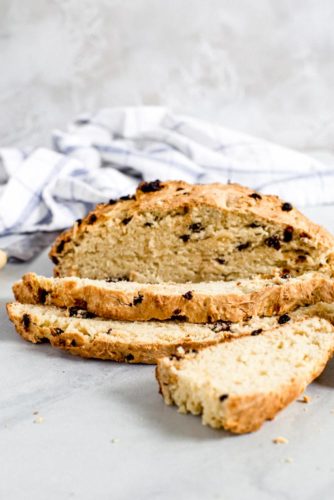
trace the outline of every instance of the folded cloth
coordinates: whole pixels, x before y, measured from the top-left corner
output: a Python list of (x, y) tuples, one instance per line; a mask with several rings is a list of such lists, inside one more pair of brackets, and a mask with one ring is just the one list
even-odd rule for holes
[(31, 148), (22, 149), (6, 148), (0, 149), (0, 247), (6, 249), (9, 255), (20, 260), (28, 260), (37, 254), (48, 240), (44, 233), (59, 231), (71, 225), (75, 219), (82, 217), (98, 203), (133, 192), (140, 180), (154, 180), (181, 179), (194, 183), (227, 182), (237, 182), (251, 187), (264, 193), (274, 193), (298, 206), (321, 204), (334, 202), (334, 171), (308, 156), (248, 135), (189, 117), (176, 115), (161, 107), (106, 108), (93, 115), (82, 116), (70, 125), (67, 132), (55, 131), (53, 135), (53, 149)]

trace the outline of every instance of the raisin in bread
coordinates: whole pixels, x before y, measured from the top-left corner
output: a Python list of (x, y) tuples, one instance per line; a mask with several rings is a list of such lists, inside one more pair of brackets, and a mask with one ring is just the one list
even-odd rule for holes
[(257, 430), (265, 420), (274, 418), (276, 413), (293, 401), (323, 370), (327, 362), (334, 352), (334, 326), (328, 321), (317, 316), (288, 322), (279, 328), (266, 331), (261, 335), (244, 337), (201, 350), (197, 353), (191, 353), (171, 358), (164, 358), (158, 361), (157, 377), (164, 400), (168, 404), (177, 404), (181, 413), (190, 412), (194, 414), (202, 414), (202, 422), (215, 428), (222, 427), (234, 433), (245, 433)]
[(196, 323), (210, 323), (219, 320), (240, 321), (253, 316), (268, 316), (285, 313), (295, 309), (299, 306), (322, 302), (334, 302), (334, 280), (321, 273), (311, 272), (295, 278), (279, 277), (272, 279), (245, 279), (234, 282), (211, 282), (176, 284), (143, 284), (131, 282), (110, 283), (106, 281), (72, 277), (62, 278), (49, 278), (30, 273), (23, 276), (22, 280), (14, 284), (13, 289), (16, 300), (27, 303), (52, 305), (60, 307), (69, 307), (78, 306), (101, 317), (119, 320), (137, 321), (158, 320), (181, 320)]
[(153, 283), (168, 282), (191, 282), (229, 280), (256, 276), (271, 277), (280, 272), (299, 275), (309, 271), (320, 271), (331, 274), (334, 260), (334, 237), (322, 228), (311, 222), (289, 203), (281, 201), (278, 197), (258, 194), (247, 188), (234, 184), (191, 185), (180, 181), (141, 183), (134, 195), (111, 200), (109, 204), (100, 205), (84, 219), (77, 221), (73, 227), (58, 237), (49, 254), (55, 264), (54, 276), (74, 276), (98, 279), (128, 280)]

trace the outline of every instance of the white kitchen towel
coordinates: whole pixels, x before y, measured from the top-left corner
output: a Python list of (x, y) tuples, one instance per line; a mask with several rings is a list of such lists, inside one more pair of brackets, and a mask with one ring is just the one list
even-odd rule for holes
[(95, 114), (83, 116), (70, 125), (67, 132), (56, 131), (53, 135), (54, 150), (42, 148), (32, 149), (0, 148), (0, 247), (7, 249), (9, 255), (22, 260), (31, 259), (49, 240), (45, 232), (53, 238), (55, 232), (70, 226), (75, 219), (83, 217), (95, 204), (133, 192), (139, 180), (154, 180), (181, 179), (194, 183), (225, 182), (238, 182), (261, 192), (276, 194), (300, 207), (334, 202), (334, 170), (311, 157), (223, 127), (186, 116), (176, 115), (162, 107), (105, 108)]

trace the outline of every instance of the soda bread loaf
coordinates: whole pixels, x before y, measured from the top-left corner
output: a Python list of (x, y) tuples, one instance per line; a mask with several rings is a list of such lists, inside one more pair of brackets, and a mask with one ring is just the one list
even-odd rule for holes
[(265, 279), (258, 278), (241, 280), (234, 282), (211, 282), (175, 284), (143, 284), (131, 282), (110, 282), (73, 277), (61, 278), (48, 278), (31, 273), (24, 275), (21, 281), (14, 284), (13, 289), (16, 300), (27, 303), (51, 305), (61, 307), (79, 307), (104, 318), (132, 321), (163, 320), (175, 320), (193, 323), (211, 323), (219, 320), (240, 321), (253, 316), (267, 316), (283, 314), (301, 306), (319, 302), (334, 302), (334, 280), (321, 273), (311, 272), (293, 279), (288, 276)]
[(234, 433), (245, 433), (257, 430), (265, 420), (274, 418), (276, 413), (293, 401), (323, 370), (327, 362), (334, 352), (334, 327), (329, 321), (316, 317), (292, 320), (278, 328), (264, 332), (256, 337), (252, 336), (244, 337), (204, 349), (198, 352), (159, 360), (156, 373), (162, 395), (167, 404), (177, 404), (181, 413), (202, 414), (202, 422), (215, 428), (222, 427)]
[(277, 317), (261, 319), (255, 318), (247, 322), (233, 324), (229, 322), (222, 321), (208, 325), (200, 325), (175, 321), (161, 322), (156, 321), (146, 322), (128, 322), (112, 321), (94, 317), (94, 315), (76, 307), (72, 307), (67, 310), (49, 306), (23, 304), (15, 302), (7, 305), (8, 314), (17, 331), (24, 339), (34, 343), (49, 341), (53, 346), (87, 358), (107, 359), (121, 362), (140, 363), (155, 363), (161, 357), (176, 354), (180, 348), (186, 351), (206, 347), (242, 335), (257, 335), (259, 331), (277, 326), (279, 321)]
[(99, 206), (85, 218), (76, 222), (72, 228), (58, 237), (49, 254), (55, 264), (54, 276), (76, 276), (96, 279), (127, 280), (150, 283), (173, 282), (178, 283), (208, 281), (231, 280), (256, 276), (271, 277), (279, 273), (297, 276), (309, 271), (320, 271), (332, 275), (334, 256), (334, 237), (322, 228), (311, 222), (290, 204), (275, 196), (261, 195), (247, 188), (234, 184), (191, 185), (180, 181), (161, 182), (155, 181), (139, 185), (135, 195), (121, 198)]

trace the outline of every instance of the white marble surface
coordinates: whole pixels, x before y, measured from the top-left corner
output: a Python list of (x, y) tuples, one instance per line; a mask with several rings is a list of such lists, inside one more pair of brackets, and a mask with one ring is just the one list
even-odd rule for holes
[[(243, 498), (258, 500), (276, 499), (293, 500), (332, 500), (334, 483), (334, 362), (330, 363), (324, 373), (306, 392), (311, 396), (311, 404), (294, 403), (273, 421), (266, 423), (260, 431), (251, 435), (235, 436), (202, 426), (199, 417), (179, 415), (175, 408), (163, 405), (154, 376), (154, 368), (149, 366), (134, 366), (80, 359), (61, 353), (47, 345), (34, 346), (20, 339), (7, 319), (2, 305), (0, 316), (0, 498), (6, 500), (53, 500), (77, 498), (81, 500), (140, 499), (208, 499), (239, 500)], [(44, 255), (28, 265), (8, 265), (0, 274), (2, 304), (9, 300), (11, 283), (27, 270), (49, 274), (52, 268)], [(334, 231), (333, 207), (312, 209), (308, 214)], [(287, 437), (289, 444), (273, 444), (272, 439), (280, 436)], [(33, 423), (38, 416), (44, 417), (43, 423)]]

